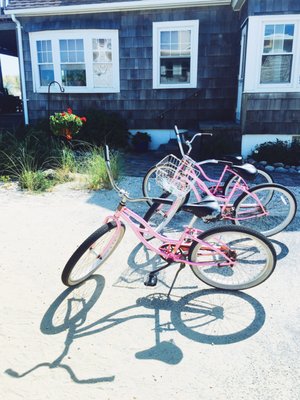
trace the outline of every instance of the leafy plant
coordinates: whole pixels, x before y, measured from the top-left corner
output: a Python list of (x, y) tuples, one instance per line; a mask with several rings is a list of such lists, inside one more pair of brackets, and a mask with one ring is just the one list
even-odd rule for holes
[(50, 116), (50, 128), (53, 134), (57, 136), (64, 136), (67, 140), (71, 140), (73, 136), (77, 134), (80, 130), (83, 125), (86, 121), (86, 117), (80, 117), (74, 114), (71, 108), (67, 108), (67, 112), (56, 113)]
[(51, 188), (55, 183), (47, 178), (41, 170), (36, 171), (28, 169), (23, 169), (25, 170), (22, 170), (19, 176), (19, 185), (21, 189), (25, 189), (34, 192), (42, 192), (47, 190)]
[(300, 144), (296, 142), (290, 143), (286, 141), (282, 141), (277, 139), (276, 142), (266, 142), (256, 147), (254, 151), (251, 156), (254, 160), (259, 161), (266, 161), (269, 163), (281, 162), (285, 164), (294, 165), (300, 165)]

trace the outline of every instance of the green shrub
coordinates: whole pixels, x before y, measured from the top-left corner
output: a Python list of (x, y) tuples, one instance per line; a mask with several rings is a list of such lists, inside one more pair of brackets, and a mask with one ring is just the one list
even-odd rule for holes
[(276, 142), (266, 142), (262, 144), (257, 146), (251, 156), (254, 160), (259, 161), (266, 161), (272, 164), (272, 163), (281, 162), (285, 164), (294, 165), (300, 165), (300, 144), (296, 142), (290, 143), (286, 141), (282, 141), (277, 139)]
[[(88, 155), (86, 155), (84, 172), (86, 173), (87, 177), (87, 188), (91, 190), (98, 190), (102, 188), (111, 188), (111, 187), (105, 164), (103, 148), (94, 147)], [(120, 167), (120, 157), (118, 152), (112, 152), (110, 158), (110, 163), (114, 179), (118, 179)]]
[(103, 146), (105, 144), (109, 145), (113, 148), (125, 148), (128, 144), (129, 134), (126, 122), (119, 114), (115, 113), (108, 113), (104, 111), (98, 110), (91, 110), (84, 113), (86, 117), (86, 123), (82, 128), (78, 135), (78, 139), (97, 145)]
[(29, 170), (25, 170), (25, 169), (20, 173), (19, 178), (19, 185), (21, 189), (25, 189), (34, 192), (43, 192), (51, 188), (55, 183), (54, 181), (50, 180), (45, 176), (43, 172), (39, 170), (37, 171)]

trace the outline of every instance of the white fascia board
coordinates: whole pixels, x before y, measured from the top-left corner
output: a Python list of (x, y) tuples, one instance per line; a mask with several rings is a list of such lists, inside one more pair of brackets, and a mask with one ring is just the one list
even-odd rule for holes
[(87, 4), (67, 6), (46, 7), (42, 7), (27, 9), (21, 9), (5, 10), (5, 14), (9, 15), (13, 14), (17, 16), (27, 16), (67, 14), (98, 13), (124, 11), (137, 11), (154, 9), (179, 8), (202, 6), (213, 6), (230, 5), (232, 0), (153, 0), (142, 0), (140, 1), (132, 1), (108, 3), (96, 4)]

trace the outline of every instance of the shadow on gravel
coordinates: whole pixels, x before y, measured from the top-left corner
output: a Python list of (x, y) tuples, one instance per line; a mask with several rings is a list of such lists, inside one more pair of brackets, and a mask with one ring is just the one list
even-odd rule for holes
[(277, 260), (280, 260), (286, 257), (289, 253), (289, 249), (283, 242), (276, 240), (271, 237), (269, 238), (275, 249), (277, 257)]
[[(141, 360), (155, 360), (166, 364), (173, 365), (180, 363), (184, 356), (183, 352), (175, 343), (174, 339), (163, 340), (165, 332), (170, 338), (170, 333), (175, 336), (179, 333), (193, 341), (204, 344), (215, 345), (227, 345), (245, 340), (257, 333), (265, 323), (265, 312), (263, 306), (254, 298), (242, 292), (235, 292), (212, 289), (199, 290), (182, 297), (171, 296), (172, 298), (160, 293), (149, 295), (138, 299), (135, 304), (127, 305), (108, 314), (93, 322), (86, 324), (88, 312), (99, 298), (103, 290), (105, 281), (102, 276), (96, 275), (79, 286), (72, 289), (67, 289), (50, 305), (43, 318), (40, 326), (41, 332), (47, 335), (53, 335), (66, 331), (65, 347), (60, 355), (52, 362), (42, 362), (22, 373), (9, 368), (4, 372), (14, 378), (22, 378), (40, 368), (45, 367), (50, 369), (59, 368), (64, 369), (75, 383), (82, 384), (91, 384), (114, 381), (115, 376), (99, 377), (80, 379), (70, 366), (63, 362), (69, 352), (71, 345), (76, 341), (87, 336), (94, 335), (115, 328), (119, 325), (134, 320), (149, 319), (153, 320), (154, 341), (152, 347), (140, 350), (135, 353), (135, 358)], [(139, 322), (139, 335), (151, 334), (141, 331)], [(131, 343), (131, 348), (135, 344)]]
[(102, 276), (94, 276), (76, 288), (69, 288), (62, 293), (50, 306), (46, 312), (41, 322), (40, 328), (42, 333), (49, 335), (57, 334), (63, 331), (67, 330), (67, 336), (65, 342), (65, 346), (61, 354), (53, 362), (44, 362), (40, 363), (26, 371), (20, 373), (12, 369), (8, 369), (4, 372), (14, 378), (22, 378), (40, 368), (45, 367), (52, 369), (59, 368), (64, 369), (75, 383), (82, 384), (93, 384), (101, 382), (110, 382), (114, 381), (115, 376), (89, 378), (87, 379), (80, 379), (75, 373), (70, 366), (62, 362), (68, 355), (70, 348), (77, 336), (77, 332), (86, 320), (88, 311), (90, 310), (99, 298), (104, 288), (105, 281)]

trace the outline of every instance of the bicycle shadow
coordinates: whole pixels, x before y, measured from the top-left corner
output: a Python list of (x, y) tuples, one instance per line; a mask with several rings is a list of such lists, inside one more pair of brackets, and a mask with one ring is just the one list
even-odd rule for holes
[[(163, 334), (179, 333), (191, 340), (204, 344), (226, 345), (245, 340), (257, 333), (265, 323), (265, 312), (263, 306), (253, 297), (242, 292), (234, 292), (211, 289), (199, 290), (178, 298), (174, 296), (170, 298), (161, 293), (152, 294), (138, 299), (134, 304), (128, 304), (121, 308), (113, 311), (95, 321), (87, 323), (87, 314), (101, 295), (104, 285), (104, 278), (96, 274), (78, 287), (66, 290), (58, 296), (50, 306), (43, 317), (40, 325), (41, 333), (48, 335), (53, 335), (66, 331), (65, 348), (52, 362), (42, 362), (21, 373), (9, 368), (4, 372), (14, 378), (22, 378), (40, 368), (45, 367), (51, 369), (60, 368), (64, 369), (75, 383), (82, 384), (93, 384), (101, 382), (111, 382), (115, 380), (115, 375), (84, 379), (80, 379), (68, 364), (63, 361), (67, 356), (72, 345), (76, 340), (101, 333), (133, 320), (150, 319), (154, 321), (153, 328), (155, 339), (153, 347), (140, 350), (135, 353), (135, 358), (139, 360), (155, 360), (166, 364), (173, 365), (180, 363), (184, 355), (182, 349), (175, 344), (174, 338), (164, 341)], [(162, 310), (166, 319), (165, 311), (169, 311), (167, 321), (161, 319)]]
[[(127, 268), (123, 270), (114, 285), (115, 287), (134, 288), (139, 288), (144, 285), (144, 281), (147, 275), (152, 271), (161, 267), (166, 264), (166, 261), (162, 259), (159, 255), (148, 249), (141, 243), (138, 243), (130, 253), (127, 260)], [(173, 263), (166, 270), (162, 270), (158, 275), (158, 282), (156, 286), (158, 288), (170, 288), (166, 281), (167, 274), (170, 270), (174, 271), (174, 276), (179, 264)], [(194, 290), (198, 288), (198, 285), (185, 285), (184, 287), (181, 283), (180, 288), (185, 289)], [(176, 285), (174, 289), (178, 288)]]
[(76, 334), (79, 328), (86, 322), (87, 314), (99, 298), (103, 290), (105, 281), (102, 276), (93, 276), (83, 284), (75, 288), (68, 288), (52, 303), (46, 312), (41, 322), (40, 327), (41, 332), (47, 335), (53, 335), (61, 332), (67, 330), (67, 335), (64, 343), (65, 346), (62, 352), (56, 359), (51, 362), (42, 362), (24, 372), (20, 373), (10, 368), (5, 370), (5, 373), (14, 378), (22, 378), (42, 367), (47, 367), (50, 369), (60, 368), (66, 371), (74, 382), (80, 384), (93, 384), (101, 382), (110, 382), (114, 381), (115, 376), (100, 377), (85, 379), (78, 378), (72, 368), (62, 361), (66, 358), (73, 343), (76, 338)]
[(286, 244), (278, 240), (272, 238), (269, 238), (275, 249), (277, 258), (277, 260), (280, 260), (286, 257), (289, 253), (289, 249), (286, 245)]

